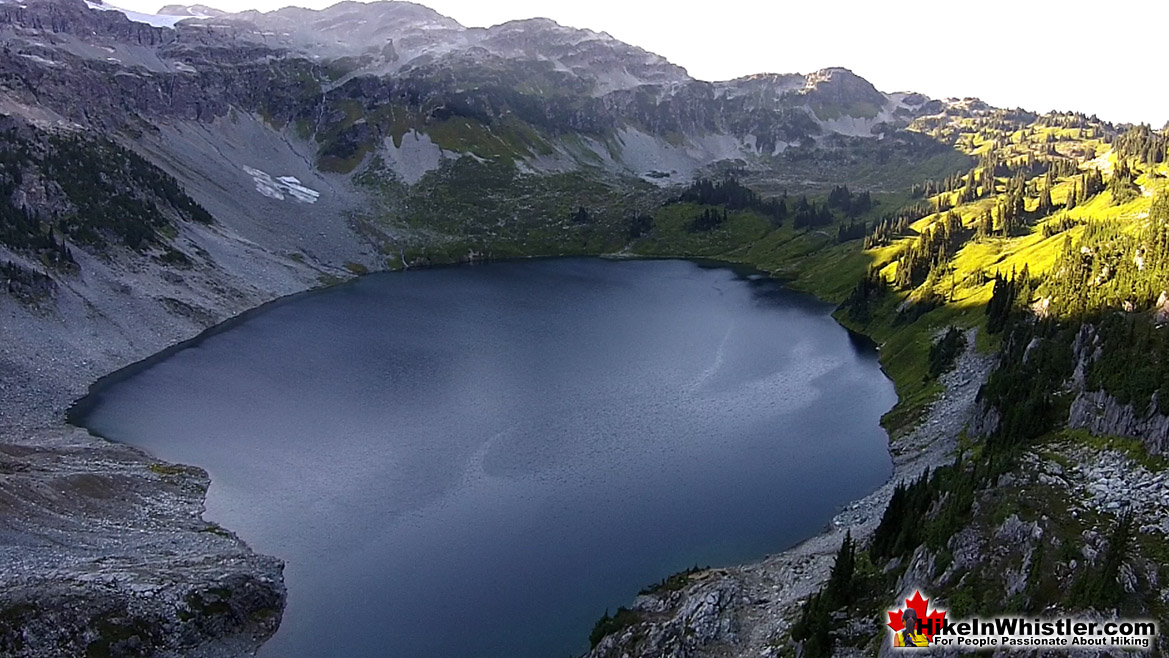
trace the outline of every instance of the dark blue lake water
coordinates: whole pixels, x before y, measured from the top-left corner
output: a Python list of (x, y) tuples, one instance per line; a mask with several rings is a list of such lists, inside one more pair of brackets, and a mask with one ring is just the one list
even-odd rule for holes
[(213, 477), (205, 517), (235, 530), (257, 550), (285, 558), (289, 601), (282, 628), (260, 654), (269, 658), (559, 658), (584, 652), (592, 624), (605, 610), (629, 603), (640, 588), (691, 565), (721, 565), (763, 557), (816, 533), (840, 505), (876, 489), (891, 473), (886, 437), (877, 420), (896, 401), (893, 387), (879, 370), (874, 349), (860, 344), (830, 318), (830, 307), (765, 280), (682, 261), (611, 262), (581, 259), (506, 263), (378, 275), (264, 308), (147, 368), (102, 386), (83, 423), (104, 436), (143, 447), (161, 458), (205, 467)]

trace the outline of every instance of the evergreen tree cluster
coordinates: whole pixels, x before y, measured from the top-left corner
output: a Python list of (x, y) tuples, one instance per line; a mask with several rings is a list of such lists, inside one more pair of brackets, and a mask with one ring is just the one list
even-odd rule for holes
[(609, 612), (606, 610), (602, 617), (595, 623), (590, 635), (591, 648), (595, 648), (605, 637), (619, 632), (642, 621), (641, 615), (636, 611), (623, 607), (619, 607), (614, 615), (610, 616)]
[(820, 204), (814, 201), (809, 201), (806, 196), (801, 196), (794, 206), (793, 215), (793, 226), (798, 229), (805, 229), (829, 225), (836, 219), (827, 204)]
[(1055, 184), (1053, 172), (1049, 170), (1044, 176), (1042, 184), (1038, 187), (1037, 192), (1038, 201), (1036, 208), (1036, 214), (1042, 218), (1052, 213), (1054, 206), (1051, 195), (1051, 191)]
[[(955, 203), (960, 204), (993, 195), (995, 188), (996, 164), (995, 153), (983, 154), (983, 163), (964, 174), (955, 173), (940, 181), (931, 180), (911, 185), (911, 195), (915, 198), (930, 198), (943, 195), (934, 200), (933, 211), (943, 211), (952, 208)], [(1001, 175), (1008, 175), (1010, 170), (1004, 170)]]
[(1080, 178), (1077, 185), (1077, 195), (1076, 193), (1077, 204), (1081, 204), (1105, 190), (1105, 187), (1102, 173), (1097, 169), (1093, 169), (1084, 173)]
[(818, 593), (812, 595), (803, 606), (799, 617), (791, 630), (792, 639), (802, 643), (802, 655), (808, 658), (826, 658), (832, 655), (835, 641), (832, 631), (832, 614), (855, 603), (858, 586), (857, 579), (856, 544), (848, 531), (837, 554), (828, 582)]
[(574, 224), (582, 225), (590, 223), (591, 217), (588, 209), (583, 206), (579, 206), (575, 213), (573, 213), (572, 220)]
[(858, 323), (866, 323), (872, 318), (872, 307), (881, 301), (891, 288), (887, 281), (877, 268), (870, 268), (866, 275), (859, 280), (842, 305), (851, 320)]
[(950, 327), (940, 339), (931, 344), (928, 360), (928, 370), (927, 379), (936, 379), (954, 368), (957, 359), (966, 348), (966, 340), (964, 332), (955, 327)]
[(690, 223), (689, 230), (692, 232), (700, 232), (712, 230), (724, 224), (728, 218), (728, 214), (726, 209), (719, 210), (710, 208), (706, 208)]
[(1096, 169), (1092, 169), (1078, 176), (1074, 177), (1072, 181), (1072, 188), (1067, 197), (1065, 206), (1067, 210), (1071, 210), (1078, 206), (1083, 204), (1093, 197), (1106, 189), (1102, 173)]
[(996, 180), (992, 171), (976, 169), (970, 171), (964, 178), (966, 184), (957, 190), (957, 203), (962, 204), (971, 202), (992, 195), (996, 188)]
[[(1098, 351), (1087, 373), (1087, 385), (1094, 390), (1103, 389), (1122, 404), (1131, 404), (1138, 413), (1149, 412), (1155, 398), (1157, 412), (1169, 416), (1169, 334), (1155, 323), (1163, 317), (1164, 307), (1157, 307), (1169, 294), (1169, 195), (1159, 194), (1152, 203), (1148, 221), (1140, 232), (1134, 235), (1111, 222), (1091, 222), (1086, 227), (1078, 244), (1066, 238), (1060, 258), (1039, 292), (1051, 299), (1052, 314), (1070, 324), (1091, 323), (1095, 328)], [(1151, 317), (1146, 313), (1154, 309), (1159, 316)]]
[(868, 548), (869, 557), (875, 565), (882, 565), (893, 559), (905, 559), (912, 555), (918, 546), (924, 544), (935, 550), (943, 549), (970, 515), (976, 490), (994, 476), (988, 464), (974, 463), (972, 468), (967, 467), (965, 455), (959, 455), (952, 464), (931, 471), (927, 470), (911, 483), (899, 482), (874, 533)]
[(830, 192), (827, 199), (827, 204), (829, 208), (840, 211), (850, 218), (854, 218), (870, 211), (874, 205), (870, 193), (866, 191), (855, 194), (851, 192), (847, 186), (836, 186)]
[(213, 223), (211, 216), (183, 192), (175, 179), (152, 165), (140, 156), (110, 141), (94, 139), (77, 135), (59, 134), (50, 137), (50, 146), (41, 165), (45, 174), (58, 182), (75, 211), (58, 219), (60, 230), (82, 244), (105, 245), (108, 236), (113, 236), (132, 249), (141, 249), (147, 242), (158, 242), (158, 230), (169, 224), (159, 205), (169, 206), (186, 219), (206, 224)]
[(910, 224), (932, 214), (932, 208), (928, 202), (920, 201), (903, 208), (894, 215), (885, 217), (874, 226), (872, 233), (865, 241), (864, 248), (869, 249), (890, 244), (894, 238), (908, 233)]
[[(999, 364), (979, 393), (979, 398), (998, 410), (1000, 416), (999, 431), (987, 439), (988, 446), (1009, 452), (1050, 431), (1066, 418), (1066, 403), (1061, 396), (1066, 381), (1072, 374), (1075, 362), (1073, 348), (1078, 325), (1061, 322), (1054, 318), (1032, 320), (1028, 314), (1017, 313), (1006, 324), (1007, 337), (1001, 352)], [(1013, 302), (1022, 299), (1022, 292), (1015, 290)]]
[(654, 220), (653, 216), (645, 213), (641, 213), (629, 219), (628, 239), (633, 240), (640, 239), (651, 232), (654, 224)]
[(1050, 312), (1062, 318), (1079, 319), (1094, 317), (1108, 310), (1146, 311), (1153, 306), (1169, 282), (1169, 196), (1161, 194), (1154, 198), (1148, 219), (1139, 232), (1133, 233), (1112, 221), (1088, 221), (1077, 243), (1066, 237), (1055, 265), (1039, 291), (1050, 300)]
[(928, 179), (920, 183), (914, 183), (911, 187), (911, 196), (914, 198), (929, 198), (943, 193), (952, 192), (964, 186), (965, 184), (964, 176), (959, 173), (954, 173), (939, 181), (932, 179)]
[(1131, 128), (1116, 138), (1114, 145), (1120, 160), (1134, 159), (1145, 165), (1155, 165), (1169, 161), (1169, 137), (1163, 132), (1154, 131), (1146, 123)]
[[(63, 268), (76, 267), (70, 243), (101, 247), (116, 240), (135, 250), (159, 241), (159, 231), (170, 223), (167, 212), (176, 218), (209, 224), (213, 221), (210, 215), (184, 192), (175, 179), (136, 154), (107, 139), (68, 133), (42, 134), (31, 129), (19, 130), (14, 128), (0, 135), (0, 242), (13, 249), (36, 255), (45, 266)], [(39, 175), (41, 188), (53, 198), (52, 208), (62, 208), (50, 216), (15, 205), (14, 201), (28, 171), (34, 171)]]
[(32, 302), (50, 295), (56, 286), (51, 278), (42, 273), (16, 263), (7, 261), (0, 261), (0, 289), (5, 291), (12, 296), (22, 300)]
[[(1079, 129), (1098, 130), (1102, 123), (1095, 115), (1089, 116), (1082, 112), (1052, 112), (1038, 116), (1034, 124), (1043, 127), (1051, 127), (1069, 129)], [(1093, 139), (1091, 135), (1084, 135), (1084, 139)]]
[(871, 234), (867, 236), (863, 245), (866, 250), (888, 245), (895, 238), (908, 232), (911, 221), (907, 217), (903, 216), (898, 218), (887, 217), (876, 223)]
[(1054, 157), (1044, 161), (1048, 164), (1048, 171), (1057, 178), (1064, 178), (1079, 174), (1079, 165), (1077, 161), (1070, 158), (1058, 157)]
[[(986, 308), (988, 331), (1004, 335), (999, 365), (979, 392), (980, 401), (998, 412), (998, 427), (972, 456), (960, 455), (955, 464), (897, 488), (868, 549), (875, 564), (909, 556), (922, 544), (939, 551), (972, 513), (975, 492), (990, 484), (1016, 460), (1022, 448), (1067, 421), (1069, 399), (1066, 385), (1077, 364), (1077, 349), (1092, 355), (1086, 370), (1088, 388), (1105, 390), (1122, 404), (1133, 404), (1138, 415), (1155, 410), (1169, 416), (1169, 334), (1154, 323), (1169, 311), (1169, 283), (1169, 196), (1154, 198), (1148, 219), (1134, 227), (1126, 222), (1087, 220), (1061, 214), (1051, 195), (1059, 179), (1071, 179), (1067, 207), (1072, 209), (1108, 189), (1119, 202), (1136, 190), (1137, 167), (1156, 162), (1156, 155), (1140, 157), (1138, 151), (1151, 152), (1148, 133), (1130, 133), (1119, 140), (1131, 142), (1108, 181), (1097, 169), (1080, 171), (1074, 161), (1049, 151), (1042, 159), (1016, 158), (1008, 162), (984, 161), (981, 168), (946, 180), (927, 191), (948, 201), (983, 193), (983, 177), (993, 171), (1008, 180), (989, 209), (972, 218), (978, 236), (1007, 235), (1018, 231), (1028, 219), (1052, 216), (1042, 229), (1047, 238), (1084, 224), (1076, 241), (1068, 236), (1052, 270), (1040, 280), (1027, 269), (995, 274), (991, 299)], [(1115, 609), (1128, 599), (1118, 575), (1136, 534), (1130, 516), (1120, 515), (1109, 538), (1108, 548), (1072, 582), (1065, 601), (1077, 608)], [(939, 280), (947, 264), (947, 234), (962, 233), (960, 220), (945, 227), (946, 212), (898, 261), (896, 284), (904, 288)], [(871, 272), (856, 287), (843, 307), (851, 317), (866, 314), (870, 300), (882, 295), (879, 278)], [(961, 333), (952, 329), (930, 347), (929, 378), (945, 370)], [(1111, 129), (1093, 117), (1049, 115), (1045, 125), (1106, 132)], [(878, 224), (866, 244), (887, 243), (892, 226)], [(997, 595), (974, 596), (985, 604)], [(915, 195), (927, 194), (924, 185)], [(1034, 560), (1043, 561), (1039, 549)]]
[(924, 540), (923, 532), (926, 516), (937, 497), (937, 492), (928, 470), (915, 481), (907, 485), (903, 481), (897, 484), (869, 545), (869, 551), (874, 563), (880, 565), (893, 558), (909, 556)]
[(987, 209), (980, 214), (975, 221), (975, 238), (980, 240), (988, 238), (995, 235), (994, 226), (994, 214), (991, 209)]
[(33, 160), (27, 145), (17, 140), (15, 132), (10, 132), (0, 138), (0, 243), (12, 249), (35, 255), (45, 266), (65, 268), (75, 265), (75, 260), (63, 234), (57, 231), (35, 211), (26, 206), (17, 206), (13, 201), (16, 192), (23, 183), (24, 169), (31, 166)]
[(1023, 270), (1017, 274), (1013, 269), (1009, 276), (1004, 277), (997, 271), (995, 275), (991, 299), (985, 308), (985, 313), (988, 319), (987, 324), (988, 333), (999, 333), (1005, 329), (1009, 320), (1014, 312), (1026, 308), (1030, 303), (1034, 288), (1034, 284), (1029, 272), (1029, 266), (1025, 264)]
[(1045, 238), (1049, 238), (1069, 230), (1084, 223), (1083, 221), (1071, 218), (1066, 215), (1062, 214), (1051, 221), (1045, 223), (1042, 227), (1042, 234)]
[(1106, 188), (1112, 195), (1113, 202), (1118, 204), (1128, 202), (1140, 195), (1140, 190), (1135, 181), (1137, 174), (1125, 158), (1118, 158), (1112, 177), (1108, 181)]
[(913, 289), (925, 282), (928, 276), (946, 265), (956, 252), (966, 235), (960, 216), (955, 212), (951, 211), (944, 214), (941, 219), (926, 229), (910, 247), (904, 251), (898, 259), (894, 284), (901, 289)]
[(854, 220), (838, 227), (836, 239), (837, 243), (840, 244), (850, 241), (865, 238), (867, 234), (867, 224), (862, 220)]
[(753, 210), (770, 218), (776, 225), (780, 224), (787, 215), (788, 211), (784, 198), (763, 199), (755, 192), (731, 177), (717, 183), (705, 178), (693, 182), (674, 202), (722, 206), (730, 210)]
[(1145, 315), (1108, 313), (1095, 322), (1098, 352), (1088, 369), (1086, 382), (1089, 390), (1103, 390), (1123, 405), (1132, 405), (1136, 413), (1142, 415), (1153, 412), (1169, 416), (1169, 336)]
[(1026, 193), (1027, 179), (1024, 173), (1020, 171), (1009, 180), (1005, 194), (996, 200), (994, 211), (995, 224), (994, 229), (995, 233), (1004, 237), (1008, 237), (1017, 233), (1024, 227), (1027, 218), (1026, 203)]
[(1135, 521), (1131, 511), (1124, 511), (1118, 516), (1109, 535), (1108, 544), (1101, 559), (1094, 565), (1086, 569), (1069, 591), (1068, 604), (1074, 609), (1094, 608), (1098, 610), (1110, 610), (1120, 608), (1126, 593), (1123, 585), (1120, 581), (1121, 569), (1135, 540)]
[[(1067, 236), (1051, 273), (1041, 281), (1029, 275), (1027, 270), (1006, 277), (996, 273), (991, 300), (986, 307), (988, 332), (1008, 334), (1000, 364), (980, 393), (1001, 415), (1000, 435), (1019, 441), (1036, 437), (1058, 425), (1066, 415), (1066, 403), (1058, 397), (1074, 366), (1073, 348), (1082, 327), (1089, 324), (1096, 339), (1095, 356), (1086, 372), (1088, 389), (1106, 391), (1122, 404), (1132, 404), (1138, 413), (1148, 412), (1155, 399), (1157, 412), (1169, 415), (1169, 334), (1158, 329), (1147, 312), (1159, 301), (1169, 279), (1169, 198), (1155, 197), (1147, 224), (1136, 234), (1111, 221), (1089, 221), (1077, 243)], [(1038, 320), (1028, 310), (1036, 296), (1044, 303)]]

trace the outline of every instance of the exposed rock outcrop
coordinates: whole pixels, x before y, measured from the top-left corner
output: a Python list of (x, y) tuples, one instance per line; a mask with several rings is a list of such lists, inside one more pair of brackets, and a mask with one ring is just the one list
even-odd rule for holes
[(1137, 438), (1144, 444), (1150, 453), (1161, 455), (1169, 451), (1169, 417), (1157, 412), (1156, 398), (1150, 405), (1148, 411), (1138, 412), (1132, 404), (1121, 404), (1106, 392), (1100, 391), (1080, 391), (1071, 405), (1068, 421), (1069, 427), (1085, 429), (1097, 436), (1119, 436)]
[(51, 430), (32, 436), (35, 446), (0, 442), (0, 555), (4, 576), (0, 584), (0, 653), (6, 656), (51, 657), (66, 655), (211, 657), (252, 653), (278, 627), (284, 602), (281, 561), (252, 553), (233, 533), (200, 519), (209, 478), (201, 469), (157, 463), (133, 448), (100, 440), (80, 430)]
[[(803, 163), (783, 180), (840, 182), (841, 168), (879, 147), (881, 156), (920, 161), (951, 149), (917, 133), (872, 131), (878, 123), (902, 125), (932, 104), (904, 94), (887, 96), (842, 68), (803, 75), (759, 76), (716, 84), (695, 80), (667, 60), (608, 36), (536, 19), (474, 31), (413, 3), (343, 3), (323, 12), (295, 9), (260, 15), (169, 8), (173, 20), (145, 21), (107, 6), (95, 11), (81, 0), (0, 2), (0, 125), (14, 166), (4, 188), (10, 207), (29, 211), (30, 236), (52, 245), (0, 244), (0, 619), (0, 653), (22, 656), (91, 655), (218, 656), (252, 652), (277, 627), (284, 594), (277, 560), (254, 555), (235, 535), (200, 520), (207, 475), (193, 469), (158, 464), (146, 455), (63, 426), (64, 410), (92, 381), (259, 304), (363, 271), (426, 261), (426, 254), (409, 254), (404, 236), (437, 243), (450, 239), (434, 227), (400, 226), (380, 219), (402, 201), (392, 193), (418, 184), (453, 162), (497, 165), (501, 177), (580, 174), (608, 193), (624, 184), (649, 198), (663, 193), (644, 183), (677, 184), (724, 163), (779, 181), (779, 163)], [(785, 556), (708, 580), (702, 594), (643, 604), (666, 624), (647, 636), (653, 645), (681, 656), (729, 642), (756, 646), (783, 623), (783, 607), (817, 586), (838, 535)], [(65, 167), (42, 157), (59, 136), (74, 136), (87, 161), (112, 166), (71, 196)], [(98, 198), (124, 202), (108, 219), (139, 209), (154, 229), (144, 236), (98, 224), (83, 240), (74, 219), (94, 219), (84, 202)], [(873, 522), (889, 491), (847, 510), (841, 527)], [(369, 173), (380, 158), (392, 179), (379, 198), (352, 175)], [(384, 157), (409, 134), (417, 156)], [(953, 413), (922, 431), (948, 435)], [(822, 164), (783, 154), (833, 152)], [(52, 253), (71, 253), (75, 261), (49, 268)], [(923, 463), (913, 438), (904, 461)], [(160, 196), (150, 179), (182, 190)], [(775, 605), (743, 606), (764, 598)]]

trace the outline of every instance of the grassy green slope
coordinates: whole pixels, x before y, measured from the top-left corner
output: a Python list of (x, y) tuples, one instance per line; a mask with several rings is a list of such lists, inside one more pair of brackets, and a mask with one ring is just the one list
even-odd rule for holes
[[(979, 347), (986, 352), (1006, 347), (1005, 332), (989, 331), (987, 309), (994, 296), (995, 276), (1027, 270), (1036, 283), (1013, 305), (1018, 314), (1049, 296), (1052, 315), (1061, 313), (1061, 277), (1080, 246), (1098, 251), (1115, 233), (1139, 241), (1148, 236), (1157, 197), (1169, 188), (1169, 164), (1138, 158), (1113, 127), (1082, 116), (956, 111), (919, 121), (913, 128), (973, 159), (939, 157), (913, 174), (933, 173), (937, 183), (872, 194), (873, 206), (854, 218), (835, 210), (833, 219), (800, 228), (790, 212), (797, 197), (787, 197), (789, 213), (781, 222), (759, 210), (678, 201), (678, 190), (663, 190), (643, 182), (585, 170), (553, 175), (524, 174), (514, 164), (523, 154), (513, 142), (505, 153), (491, 153), (483, 132), (451, 133), (479, 141), (479, 156), (446, 162), (412, 188), (401, 184), (374, 161), (358, 179), (383, 196), (384, 216), (370, 220), (370, 230), (384, 236), (384, 250), (390, 266), (453, 262), (470, 258), (618, 254), (634, 257), (694, 257), (748, 265), (788, 280), (793, 287), (842, 304), (836, 314), (842, 323), (873, 338), (881, 347), (881, 362), (898, 389), (899, 402), (883, 421), (893, 437), (914, 426), (942, 387), (931, 373), (931, 345), (950, 327), (979, 328)], [(988, 553), (995, 550), (997, 529), (1012, 513), (1027, 522), (1042, 518), (1050, 530), (1045, 549), (1058, 556), (1062, 577), (1039, 577), (1025, 594), (1007, 597), (1000, 582), (958, 573), (935, 590), (961, 611), (1024, 609), (1053, 604), (1093, 605), (1083, 594), (1069, 591), (1068, 582), (1087, 583), (1093, 576), (1090, 567), (1070, 568), (1066, 558), (1083, 532), (1105, 530), (1112, 520), (1097, 514), (1071, 515), (1062, 491), (1034, 478), (1004, 488), (993, 485), (1014, 467), (1009, 460), (980, 461), (990, 444), (971, 444), (963, 460), (936, 476), (923, 496), (921, 542), (937, 557), (940, 571), (953, 559), (949, 538), (965, 527)], [(1146, 460), (1139, 444), (1055, 428), (1029, 445), (1055, 462), (1068, 450), (1117, 448)], [(1146, 567), (1168, 552), (1163, 541), (1142, 538), (1135, 546), (1131, 564)], [(906, 565), (886, 573), (868, 572), (869, 583), (879, 583), (882, 597)], [(1139, 591), (1125, 605), (1148, 614), (1160, 614), (1160, 609)], [(1028, 558), (1012, 548), (992, 568), (1021, 568)], [(881, 220), (889, 222), (916, 205), (922, 208), (892, 230), (873, 231)], [(864, 221), (870, 238), (840, 235), (844, 227)], [(873, 559), (908, 558), (915, 543), (907, 546)], [(1077, 194), (1098, 171), (1101, 188)], [(1127, 167), (1132, 171), (1132, 185), (1113, 185)], [(824, 204), (828, 190), (808, 195), (812, 204)], [(957, 162), (976, 163), (972, 170), (954, 175)], [(1099, 304), (1123, 298), (1124, 292), (1111, 291)], [(1134, 307), (1139, 315), (1150, 308), (1147, 296)], [(867, 602), (856, 599), (853, 612), (865, 614)], [(931, 237), (948, 235), (940, 251)], [(722, 218), (710, 225), (700, 223), (704, 215)], [(926, 268), (913, 255), (928, 252)]]

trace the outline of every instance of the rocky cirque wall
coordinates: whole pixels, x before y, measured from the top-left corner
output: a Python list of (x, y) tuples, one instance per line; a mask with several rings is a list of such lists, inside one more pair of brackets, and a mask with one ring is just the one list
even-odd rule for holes
[[(80, 0), (0, 1), (0, 115), (17, 117), (43, 134), (88, 134), (110, 139), (172, 176), (214, 222), (169, 222), (146, 248), (70, 243), (77, 268), (53, 269), (30, 251), (0, 246), (0, 262), (34, 273), (35, 287), (5, 280), (0, 306), (0, 656), (100, 655), (227, 656), (253, 652), (278, 626), (284, 595), (279, 561), (253, 554), (236, 536), (201, 519), (207, 475), (197, 469), (161, 464), (134, 448), (110, 443), (63, 424), (65, 410), (95, 380), (262, 303), (388, 264), (382, 248), (399, 229), (369, 221), (377, 206), (350, 175), (321, 171), (325, 148), (349, 140), (383, 158), (404, 182), (414, 183), (449, 159), (489, 159), (451, 146), (495, 139), (518, 120), (530, 147), (489, 157), (529, 176), (587, 171), (615, 190), (632, 174), (662, 185), (682, 183), (719, 162), (779, 175), (774, 157), (795, 146), (809, 152), (837, 138), (921, 156), (923, 137), (899, 131), (916, 112), (938, 109), (919, 96), (884, 95), (846, 69), (830, 69), (811, 76), (760, 76), (715, 84), (695, 80), (661, 58), (601, 34), (528, 20), (476, 32), (410, 3), (345, 4), (333, 12), (286, 12), (271, 16), (219, 16), (168, 28), (132, 21), (118, 11), (95, 11)], [(71, 204), (28, 177), (13, 196), (19, 206), (68, 223)], [(374, 44), (338, 43), (332, 30), (356, 26)], [(112, 189), (132, 202), (150, 198), (149, 189)], [(347, 59), (332, 62), (311, 51), (324, 43)], [(263, 24), (292, 25), (276, 37)], [(23, 298), (6, 292), (23, 286), (32, 292)], [(437, 242), (447, 237), (412, 228)]]
[[(206, 111), (215, 105), (192, 98), (208, 90), (170, 97), (165, 105), (137, 96), (151, 67), (158, 76), (178, 75), (156, 50), (170, 42), (166, 32), (126, 21), (118, 12), (88, 12), (75, 3), (0, 4), (0, 34), (7, 44), (0, 87), (0, 111), (28, 122), (14, 128), (34, 141), (57, 131), (121, 129), (120, 140), (172, 175), (216, 220), (210, 224), (178, 221), (166, 235), (166, 247), (187, 255), (186, 264), (167, 263), (158, 247), (136, 250), (115, 242), (99, 247), (72, 245), (74, 268), (48, 269), (35, 255), (0, 246), (0, 260), (46, 276), (46, 288), (27, 296), (0, 294), (0, 656), (139, 656), (209, 657), (251, 655), (278, 627), (285, 597), (280, 560), (255, 554), (233, 533), (201, 519), (208, 475), (199, 469), (159, 463), (140, 451), (63, 425), (65, 410), (96, 379), (166, 348), (230, 317), (271, 300), (350, 275), (346, 263), (378, 263), (374, 249), (351, 229), (347, 217), (361, 199), (345, 180), (316, 173), (301, 144), (246, 112)], [(34, 212), (48, 216), (69, 212), (69, 200), (40, 172), (30, 172), (20, 195)], [(118, 88), (113, 54), (135, 64), (137, 77)], [(112, 193), (143, 199), (140, 189), (110, 189)], [(163, 108), (151, 114), (155, 123), (144, 123), (138, 111)]]

